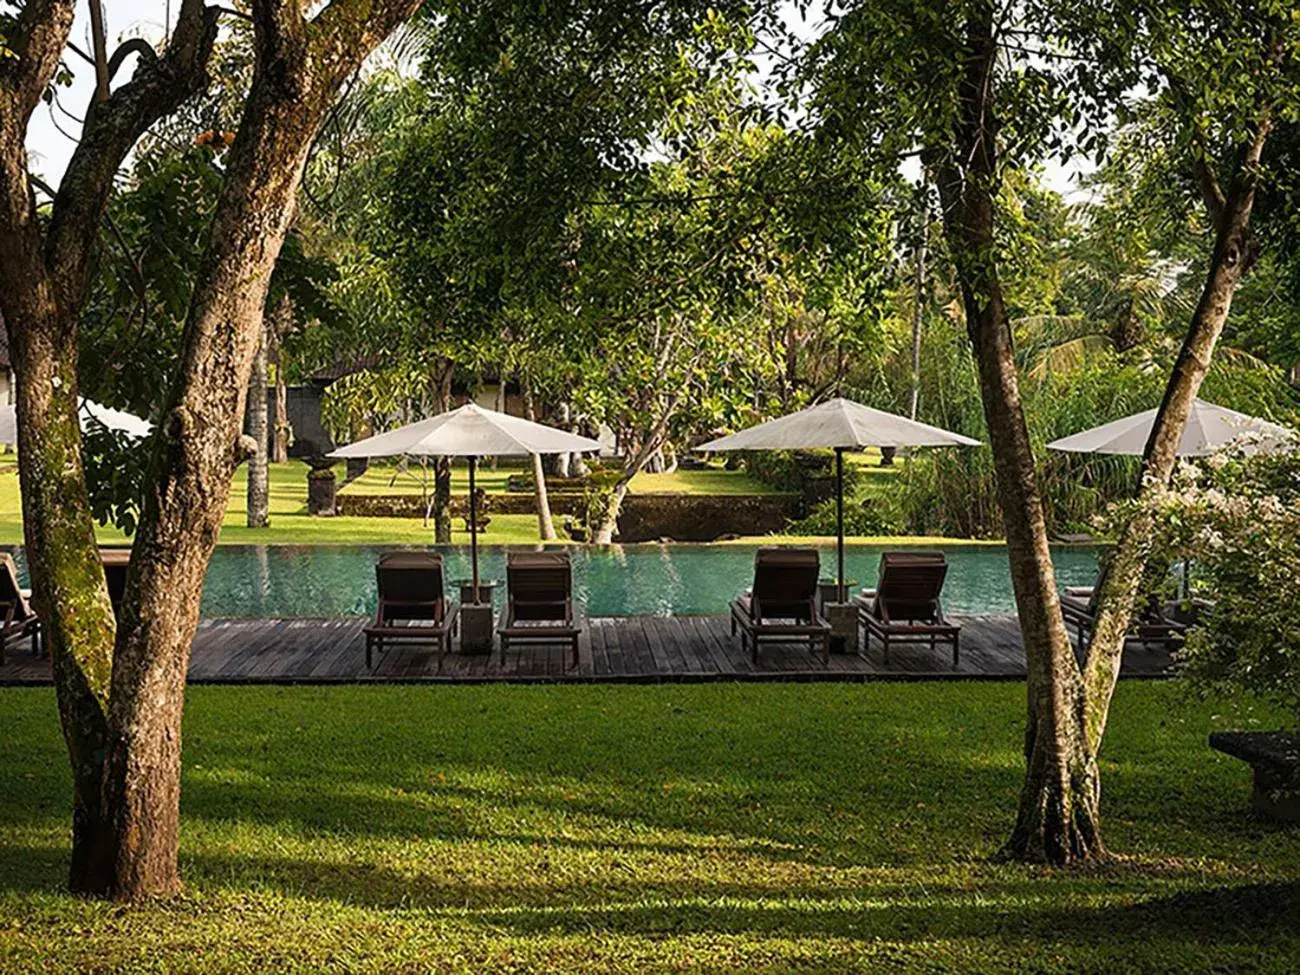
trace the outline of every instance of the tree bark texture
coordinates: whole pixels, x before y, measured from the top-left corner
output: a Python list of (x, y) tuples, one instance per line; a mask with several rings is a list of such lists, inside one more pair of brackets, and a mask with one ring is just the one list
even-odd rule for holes
[(8, 330), (15, 377), (25, 549), (46, 648), (51, 654), (62, 727), (73, 773), (74, 801), (70, 887), (77, 892), (101, 893), (112, 887), (101, 788), (103, 759), (107, 746), (114, 624), (98, 556), (81, 455), (76, 368), (77, 324), (88, 289), (90, 261), (115, 176), (130, 149), (147, 128), (207, 85), (206, 68), (216, 34), (216, 13), (197, 0), (184, 0), (168, 50), (161, 56), (141, 56), (130, 80), (111, 92), (99, 57), (97, 92), (87, 111), (81, 141), (72, 155), (46, 219), (39, 218), (24, 144), (29, 120), (57, 69), (72, 25), (75, 4), (58, 0), (31, 0), (22, 7), (7, 42), (17, 56), (0, 60), (0, 308)]
[(246, 523), (248, 528), (265, 528), (270, 526), (268, 443), (269, 435), (267, 385), (267, 338), (264, 334), (254, 357), (248, 386), (246, 406), (248, 433), (257, 446), (247, 460)]
[[(552, 541), (558, 538), (555, 528), (550, 507), (542, 458), (540, 454), (533, 454), (530, 459), (533, 473), (540, 538), (544, 541)], [(536, 416), (533, 395), (529, 388), (525, 383), (523, 391), (526, 419), (535, 422)]]
[(950, 148), (939, 158), (938, 175), (946, 235), (960, 282), (968, 330), (976, 359), (1006, 536), (1012, 581), (1027, 658), (1029, 720), (1025, 743), (1028, 771), (1015, 828), (1005, 851), (1011, 857), (1061, 864), (1104, 856), (1098, 816), (1099, 782), (1095, 759), (1088, 749), (1083, 726), (1083, 683), (1061, 615), (1033, 453), (1016, 372), (1012, 335), (998, 272), (995, 221), (997, 127), (992, 87), (997, 55), (992, 5), (980, 5), (969, 16), (965, 65), (959, 91), (959, 114)]
[(646, 440), (625, 465), (623, 473), (613, 487), (598, 525), (593, 533), (592, 542), (599, 545), (612, 544), (623, 502), (626, 496), (632, 479), (662, 447), (667, 435), (669, 426), (677, 404), (677, 399), (673, 396), (665, 406), (662, 415), (651, 430)]
[[(452, 544), (453, 525), (451, 513), (452, 471), (451, 459), (447, 457), (434, 458), (434, 509), (435, 543), (440, 544)], [(454, 362), (449, 358), (443, 358), (439, 360), (436, 381), (437, 398), (436, 403), (437, 412), (442, 413), (451, 409)]]
[(281, 301), (271, 319), (272, 326), (267, 333), (270, 345), (268, 352), (268, 363), (274, 370), (274, 407), (271, 419), (272, 433), (271, 462), (278, 464), (287, 462), (291, 431), (287, 411), (287, 392), (284, 355), (284, 338), (289, 335), (293, 325), (294, 308), (291, 299), (286, 295)]
[(909, 415), (912, 420), (916, 420), (919, 408), (922, 345), (926, 292), (926, 255), (930, 226), (929, 204), (927, 187), (923, 182), (921, 202), (923, 209), (920, 233), (915, 254), (914, 297), (911, 342), (911, 386), (909, 406)]
[[(1009, 325), (998, 280), (994, 225), (997, 124), (993, 77), (996, 50), (991, 5), (971, 14), (956, 136), (941, 162), (940, 188), (946, 233), (960, 280), (994, 458), (1021, 627), (1028, 660), (1029, 714), (1026, 737), (1027, 772), (1014, 830), (1002, 853), (1014, 858), (1061, 865), (1105, 856), (1099, 816), (1100, 782), (1097, 761), (1127, 632), (1155, 529), (1151, 517), (1140, 513), (1123, 530), (1099, 586), (1099, 616), (1083, 665), (1077, 661), (1062, 624), (1032, 454), (1020, 400)], [(1202, 183), (1217, 233), (1208, 276), (1145, 450), (1139, 499), (1167, 487), (1185, 424), (1225, 323), (1237, 285), (1254, 257), (1249, 225), (1264, 145), (1272, 124), (1261, 85), (1258, 116), (1241, 151), (1228, 192), (1222, 192), (1205, 166)]]
[[(1250, 228), (1264, 148), (1273, 128), (1272, 114), (1262, 106), (1248, 141), (1242, 148), (1226, 193), (1211, 182), (1210, 215), (1216, 227), (1215, 243), (1205, 283), (1169, 380), (1145, 452), (1136, 496), (1142, 501), (1167, 487), (1177, 464), (1177, 452), (1190, 412), (1211, 364), (1213, 354), (1226, 323), (1237, 288), (1254, 261), (1256, 244)], [(1154, 521), (1140, 504), (1139, 513), (1124, 527), (1099, 585), (1099, 614), (1083, 671), (1088, 692), (1085, 720), (1090, 747), (1098, 748), (1104, 733), (1110, 702), (1119, 673), (1125, 636), (1135, 605), (1153, 539)]]
[(340, 85), (387, 34), (416, 9), (417, 0), (335, 0), (308, 21), (297, 2), (262, 0), (253, 3), (255, 71), (187, 314), (179, 373), (164, 411), (136, 540), (114, 657), (104, 797), (113, 835), (114, 893), (122, 900), (169, 894), (180, 886), (177, 868), (182, 706), (190, 647), (197, 624), (203, 579), (228, 499), (241, 418), (241, 401), (260, 339), (269, 278), (286, 234), (308, 149)]

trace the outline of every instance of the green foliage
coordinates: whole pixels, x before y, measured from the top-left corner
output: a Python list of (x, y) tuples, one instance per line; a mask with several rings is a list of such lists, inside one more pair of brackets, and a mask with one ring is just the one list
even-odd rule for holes
[[(1171, 489), (1151, 504), (1159, 526), (1156, 562), (1194, 559), (1195, 596), (1204, 601), (1179, 659), (1179, 674), (1202, 695), (1231, 696), (1245, 692), (1276, 702), (1289, 710), (1293, 725), (1300, 726), (1300, 587), (1296, 583), (1300, 576), (1300, 439), (1294, 451), (1271, 456), (1236, 453), (1215, 456), (1197, 465), (1184, 465)], [(1135, 515), (1131, 504), (1110, 512), (1111, 523)]]
[[(91, 293), (83, 314), (79, 336), (79, 380), (83, 393), (93, 399), (146, 416), (154, 415), (177, 367), (182, 327), (190, 303), (192, 284), (206, 249), (208, 225), (224, 180), (219, 151), (207, 146), (150, 146), (135, 159), (127, 185), (109, 202), (110, 227), (102, 231)], [(337, 313), (326, 292), (336, 273), (331, 262), (311, 252), (296, 230), (286, 239), (273, 274), (268, 301), (270, 307), (287, 294), (306, 320), (333, 320)]]
[[(1098, 350), (1074, 369), (1026, 377), (1022, 386), (1049, 531), (1060, 534), (1089, 531), (1093, 519), (1111, 503), (1131, 494), (1137, 473), (1135, 458), (1052, 453), (1044, 448), (1049, 441), (1158, 405), (1163, 386), (1163, 375), (1143, 364), (1129, 362), (1108, 348)], [(989, 448), (931, 451), (923, 464), (907, 465), (896, 489), (905, 532), (988, 538), (1002, 535), (1002, 521), (997, 502), (996, 479)], [(1229, 358), (1215, 364), (1202, 395), (1229, 408), (1286, 421), (1294, 416), (1293, 397), (1275, 371), (1235, 367)], [(955, 389), (964, 396), (960, 410), (950, 397), (946, 408), (951, 428), (980, 438), (983, 425), (972, 385)]]
[(739, 463), (750, 476), (779, 491), (790, 493), (804, 493), (811, 479), (823, 480), (833, 477), (833, 452), (796, 451), (748, 451), (739, 454)]
[[(843, 523), (846, 536), (888, 536), (905, 534), (899, 510), (891, 495), (880, 492), (863, 493), (846, 489)], [(817, 503), (807, 516), (791, 523), (788, 530), (790, 535), (835, 536), (838, 528), (836, 499), (832, 497)]]
[(436, 379), (432, 367), (418, 363), (404, 363), (390, 368), (360, 370), (346, 375), (331, 383), (321, 398), (321, 420), (334, 441), (344, 443), (411, 423), (434, 414), (437, 396)]
[(82, 431), (82, 456), (92, 513), (100, 525), (110, 525), (129, 537), (134, 533), (148, 478), (151, 449), (151, 443), (109, 428), (92, 416)]

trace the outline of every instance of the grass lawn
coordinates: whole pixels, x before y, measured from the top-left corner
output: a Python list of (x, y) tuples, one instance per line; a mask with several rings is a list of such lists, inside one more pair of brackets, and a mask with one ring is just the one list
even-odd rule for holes
[[(634, 493), (658, 493), (704, 495), (744, 495), (777, 493), (769, 486), (739, 471), (729, 471), (719, 467), (705, 470), (681, 470), (671, 473), (656, 474), (640, 473), (633, 478), (629, 489)], [(349, 484), (343, 491), (362, 495), (421, 494), (418, 468), (400, 472), (393, 465), (377, 465)], [(506, 492), (508, 478), (513, 474), (531, 478), (531, 471), (519, 467), (494, 469), (481, 465), (476, 475), (476, 485), (491, 493)], [(453, 467), (452, 481), (454, 494), (468, 494), (468, 471), (462, 463)]]
[(1205, 746), (1206, 732), (1244, 720), (1183, 699), (1173, 684), (1124, 682), (1119, 689), (1104, 761), (1107, 841), (1127, 858), (1102, 870), (1052, 871), (989, 862), (1008, 827), (1021, 774), (1022, 684), (988, 684), (193, 688), (186, 715), (182, 847), (187, 894), (169, 903), (130, 908), (72, 898), (60, 890), (66, 868), (69, 782), (50, 689), (0, 690), (0, 971), (390, 972), (897, 971), (1294, 971), (1300, 968), (1300, 833), (1256, 821), (1246, 810), (1248, 771)]
[[(307, 465), (296, 460), (270, 467), (271, 526), (266, 529), (249, 529), (246, 525), (246, 468), (242, 465), (236, 472), (220, 539), (221, 544), (432, 544), (432, 529), (425, 529), (419, 518), (313, 517), (306, 513)], [(22, 527), (17, 472), (0, 469), (0, 544), (22, 544)], [(492, 515), (490, 527), (479, 539), (484, 544), (515, 544), (535, 542), (539, 539), (535, 515)], [(122, 542), (124, 536), (114, 529), (100, 527), (97, 532), (102, 542)], [(453, 539), (458, 544), (469, 544), (469, 535), (459, 518), (455, 521)], [(505, 472), (495, 472), (503, 483)]]
[[(266, 529), (249, 529), (246, 525), (246, 467), (237, 468), (220, 540), (224, 544), (431, 544), (432, 532), (417, 518), (346, 517), (320, 518), (306, 514), (307, 466), (298, 460), (270, 466), (272, 525)], [(651, 493), (722, 494), (772, 493), (770, 488), (740, 472), (712, 469), (656, 475), (639, 474), (632, 482), (632, 491)], [(23, 542), (17, 471), (11, 456), (0, 459), (0, 545), (17, 545)], [(493, 514), (488, 529), (479, 537), (482, 545), (531, 544), (539, 540), (536, 516)], [(393, 468), (374, 468), (343, 490), (371, 494), (420, 492), (419, 482), (409, 475), (400, 475), (391, 488)], [(956, 545), (981, 544), (959, 539), (864, 536), (849, 539), (849, 544), (903, 544)], [(831, 544), (835, 539), (794, 536), (755, 536), (736, 540), (730, 544)], [(483, 469), (476, 480), (490, 491), (504, 490), (510, 469)], [(462, 466), (453, 472), (453, 491), (467, 494), (467, 474)], [(121, 543), (125, 539), (116, 529), (100, 527), (97, 532), (102, 542)], [(469, 537), (460, 518), (454, 521), (453, 542), (468, 545)], [(876, 468), (885, 482), (890, 470)], [(337, 467), (341, 482), (344, 464)]]

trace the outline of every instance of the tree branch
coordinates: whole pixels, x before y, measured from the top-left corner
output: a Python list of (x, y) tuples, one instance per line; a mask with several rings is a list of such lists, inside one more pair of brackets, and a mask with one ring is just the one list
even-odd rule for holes
[(46, 264), (53, 274), (57, 297), (64, 307), (77, 307), (86, 283), (89, 258), (115, 176), (128, 152), (149, 127), (207, 85), (207, 66), (216, 37), (217, 13), (199, 0), (184, 0), (170, 47), (162, 58), (141, 58), (130, 80), (111, 94), (106, 102), (93, 101), (78, 145), (67, 168), (54, 203), (45, 249)]
[(4, 108), (15, 121), (20, 120), (23, 127), (56, 73), (74, 18), (74, 4), (69, 0), (29, 0), (20, 10), (8, 46), (16, 56), (0, 60), (0, 88), (5, 100)]
[(117, 47), (109, 59), (107, 68), (109, 80), (115, 76), (125, 59), (132, 53), (137, 53), (141, 59), (156, 62), (157, 54), (153, 47), (147, 42), (141, 38), (130, 38)]
[(111, 74), (108, 63), (106, 31), (101, 0), (88, 0), (91, 23), (92, 48), (96, 79), (95, 100), (99, 102), (107, 101), (110, 95), (109, 82)]

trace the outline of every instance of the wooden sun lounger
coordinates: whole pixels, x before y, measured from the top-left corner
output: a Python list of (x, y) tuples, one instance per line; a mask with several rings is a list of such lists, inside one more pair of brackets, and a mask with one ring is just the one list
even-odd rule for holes
[(364, 630), (366, 641), (366, 667), (371, 668), (373, 652), (383, 653), (386, 644), (435, 645), (439, 651), (439, 669), (445, 655), (450, 649), (458, 615), (459, 604), (445, 597), (442, 558), (437, 554), (422, 552), (391, 552), (382, 555), (376, 567), (378, 590), (378, 605), (375, 623)]
[(907, 552), (882, 552), (876, 589), (863, 591), (856, 601), (864, 655), (869, 654), (871, 637), (875, 636), (882, 644), (885, 664), (889, 664), (891, 644), (928, 644), (932, 651), (940, 644), (951, 645), (953, 669), (959, 665), (960, 627), (947, 621), (942, 610), (941, 595), (948, 568), (944, 555), (940, 552)]
[(570, 554), (566, 551), (510, 553), (507, 559), (507, 605), (500, 630), (501, 658), (503, 664), (511, 642), (562, 643), (571, 648), (572, 662), (575, 667), (579, 660), (579, 638), (582, 628), (575, 621), (572, 596), (572, 574)]
[[(1167, 607), (1155, 602), (1150, 602), (1136, 612), (1126, 635), (1126, 640), (1136, 640), (1146, 649), (1176, 650), (1182, 646), (1187, 630), (1195, 616), (1195, 612), (1186, 620), (1175, 618), (1173, 607)], [(1060, 598), (1062, 612), (1066, 625), (1075, 629), (1079, 653), (1085, 651), (1091, 641), (1097, 618), (1096, 592), (1094, 587), (1066, 587)], [(1203, 610), (1207, 604), (1197, 604), (1195, 610)]]
[(811, 652), (816, 653), (820, 641), (822, 661), (829, 664), (830, 625), (820, 617), (816, 605), (820, 563), (817, 552), (811, 549), (760, 548), (756, 554), (753, 589), (731, 603), (731, 631), (733, 636), (740, 630), (742, 649), (751, 649), (753, 662), (758, 664), (760, 641), (789, 642), (806, 639)]
[(0, 631), (0, 665), (5, 662), (5, 650), (10, 640), (30, 637), (32, 653), (39, 656), (43, 649), (41, 624), (38, 616), (30, 605), (28, 593), (20, 587), (16, 564), (9, 553), (0, 553), (0, 614), (3, 618), (3, 625)]

